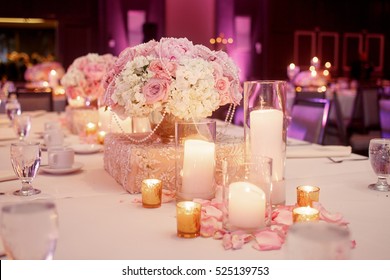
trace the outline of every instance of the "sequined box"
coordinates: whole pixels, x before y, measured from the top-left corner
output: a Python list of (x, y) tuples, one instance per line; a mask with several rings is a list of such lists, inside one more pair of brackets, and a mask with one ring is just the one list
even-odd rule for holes
[(83, 107), (77, 108), (73, 108), (69, 106), (67, 106), (65, 110), (65, 120), (67, 128), (74, 134), (79, 134), (85, 130), (85, 127), (88, 122), (92, 122), (96, 124), (98, 123), (99, 119), (98, 111), (95, 109), (91, 109)]
[[(126, 134), (110, 133), (105, 136), (104, 153), (104, 168), (124, 189), (130, 193), (140, 193), (142, 180), (149, 178), (157, 178), (162, 181), (164, 189), (175, 190), (175, 148), (174, 144), (165, 144), (156, 142), (152, 142), (145, 144), (135, 144), (131, 143)], [(217, 161), (216, 168), (216, 180), (217, 184), (222, 184), (221, 163), (222, 159), (234, 160), (235, 156), (241, 156), (244, 152), (244, 139), (239, 137), (223, 135), (217, 137), (216, 146)]]

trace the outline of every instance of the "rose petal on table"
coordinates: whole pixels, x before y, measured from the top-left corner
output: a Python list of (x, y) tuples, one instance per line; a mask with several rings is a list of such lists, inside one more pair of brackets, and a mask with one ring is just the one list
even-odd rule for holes
[(267, 250), (279, 250), (284, 242), (284, 239), (280, 237), (280, 235), (276, 232), (267, 229), (256, 234), (255, 235), (256, 245), (255, 243), (252, 247), (258, 250), (264, 251)]
[(229, 233), (225, 234), (223, 238), (223, 245), (225, 249), (241, 249), (244, 244), (249, 242), (253, 238), (251, 234), (248, 234), (242, 231), (235, 231), (237, 232)]
[(223, 214), (221, 210), (211, 205), (209, 205), (202, 208), (202, 211), (204, 211), (205, 215), (209, 217), (214, 217), (221, 222)]
[(290, 210), (284, 209), (282, 209), (277, 211), (277, 216), (273, 218), (273, 222), (274, 221), (279, 224), (290, 225), (294, 224), (293, 223), (292, 213)]
[(222, 223), (219, 221), (214, 217), (206, 217), (203, 215), (202, 214), (201, 221), (201, 227), (200, 232), (201, 236), (205, 237), (209, 237), (213, 236), (215, 232), (221, 229), (222, 229)]

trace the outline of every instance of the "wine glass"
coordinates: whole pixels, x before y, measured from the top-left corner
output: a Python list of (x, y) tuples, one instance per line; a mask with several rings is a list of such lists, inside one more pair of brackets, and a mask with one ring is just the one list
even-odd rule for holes
[(17, 143), (12, 143), (10, 150), (12, 167), (13, 167), (15, 173), (19, 178), (22, 182), (22, 186), (20, 190), (15, 191), (14, 194), (20, 196), (29, 196), (41, 193), (41, 191), (32, 187), (32, 182), (38, 172), (41, 160), (40, 142), (28, 142), (22, 141)]
[(22, 141), (27, 137), (31, 128), (31, 117), (30, 115), (22, 114), (20, 115), (16, 115), (14, 118), (13, 122), (13, 126), (15, 131), (19, 137), (19, 140)]
[(390, 174), (390, 139), (379, 138), (375, 138), (370, 140), (369, 149), (369, 156), (372, 168), (378, 177), (378, 182), (369, 185), (369, 188), (374, 190), (381, 191), (390, 191), (390, 186), (387, 181), (387, 178)]
[(8, 259), (41, 260), (48, 260), (53, 258), (54, 253), (58, 236), (58, 216), (54, 202), (43, 200), (36, 200), (23, 203), (4, 205), (1, 212), (1, 233), (6, 253)]
[(9, 100), (8, 99), (5, 105), (5, 109), (7, 116), (11, 122), (11, 127), (15, 116), (21, 114), (21, 108), (20, 104), (14, 95), (12, 95)]

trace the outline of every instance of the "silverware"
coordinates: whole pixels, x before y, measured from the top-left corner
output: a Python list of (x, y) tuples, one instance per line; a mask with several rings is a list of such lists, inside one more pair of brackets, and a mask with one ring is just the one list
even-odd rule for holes
[(328, 159), (334, 163), (341, 163), (345, 161), (355, 161), (368, 160), (367, 156), (366, 158), (358, 158), (348, 159), (336, 160), (330, 157), (327, 157)]

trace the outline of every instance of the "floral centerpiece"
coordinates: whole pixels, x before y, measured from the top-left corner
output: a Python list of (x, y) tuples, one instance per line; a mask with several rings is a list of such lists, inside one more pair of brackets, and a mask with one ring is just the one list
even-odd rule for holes
[(86, 103), (96, 100), (102, 96), (104, 92), (104, 88), (102, 85), (102, 80), (106, 73), (115, 63), (116, 57), (110, 54), (101, 55), (94, 53), (88, 53), (90, 54), (76, 58), (68, 68), (64, 76), (62, 77), (61, 82), (62, 86), (64, 86), (68, 99), (73, 100), (78, 98), (86, 101)]
[(24, 75), (25, 80), (29, 82), (28, 87), (36, 87), (41, 86), (42, 88), (44, 82), (48, 82), (50, 79), (50, 74), (52, 70), (54, 70), (58, 79), (61, 79), (65, 73), (65, 71), (63, 67), (59, 62), (53, 61), (47, 61), (28, 67), (25, 72)]
[(238, 105), (242, 97), (238, 74), (238, 68), (225, 52), (219, 51), (213, 51), (202, 45), (195, 45), (186, 38), (163, 38), (159, 41), (152, 40), (134, 47), (129, 47), (122, 51), (115, 64), (106, 75), (104, 85), (106, 90), (103, 102), (121, 117), (146, 117), (155, 111), (160, 112), (164, 116), (168, 114), (180, 119), (199, 119), (208, 117), (222, 105), (229, 104)]

